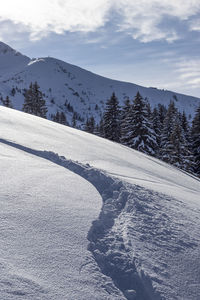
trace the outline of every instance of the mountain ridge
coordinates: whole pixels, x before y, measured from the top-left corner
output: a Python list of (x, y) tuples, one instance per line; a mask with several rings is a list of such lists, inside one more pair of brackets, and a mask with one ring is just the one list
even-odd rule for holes
[[(48, 109), (48, 119), (51, 119), (51, 115), (62, 110), (65, 114), (69, 123), (72, 123), (73, 112), (77, 112), (79, 126), (83, 125), (87, 118), (93, 115), (96, 121), (99, 121), (103, 113), (107, 99), (115, 92), (122, 106), (127, 98), (133, 99), (138, 90), (143, 97), (148, 99), (152, 107), (160, 103), (167, 106), (172, 99), (180, 111), (185, 111), (190, 120), (194, 115), (194, 113), (200, 103), (200, 98), (189, 96), (171, 91), (158, 89), (151, 87), (144, 87), (133, 83), (115, 80), (104, 77), (74, 65), (52, 57), (46, 57), (30, 59), (3, 43), (0, 43), (0, 54), (2, 47), (4, 55), (0, 55), (0, 95), (3, 99), (7, 96), (11, 96), (11, 100), (15, 109), (21, 110), (24, 100), (23, 92), (29, 87), (31, 82), (37, 81), (45, 99)], [(74, 109), (71, 112), (67, 107), (68, 104)], [(15, 89), (15, 94), (12, 96), (12, 89)]]

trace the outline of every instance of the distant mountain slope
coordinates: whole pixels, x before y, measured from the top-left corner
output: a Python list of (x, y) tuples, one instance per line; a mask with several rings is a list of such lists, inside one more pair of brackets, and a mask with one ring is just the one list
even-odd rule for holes
[(90, 134), (37, 117), (0, 106), (0, 224), (1, 228), (0, 259), (0, 298), (6, 300), (34, 299), (53, 300), (70, 299), (107, 300), (199, 300), (200, 288), (200, 262), (199, 258), (200, 248), (200, 203), (199, 199), (200, 183), (198, 179), (167, 164), (137, 151)]
[(0, 81), (2, 81), (7, 78), (15, 74), (21, 70), (29, 63), (30, 59), (30, 58), (27, 57), (16, 51), (7, 45), (1, 42), (0, 43)]
[[(143, 97), (147, 97), (152, 106), (161, 103), (167, 105), (171, 99), (175, 101), (177, 107), (180, 111), (184, 110), (189, 117), (194, 115), (194, 112), (200, 103), (200, 99), (193, 97), (184, 95), (169, 91), (161, 90), (154, 88), (147, 88), (133, 84), (109, 79), (92, 73), (78, 67), (50, 57), (46, 58), (30, 59), (17, 52), (5, 44), (0, 43), (0, 96), (4, 96), (10, 95), (12, 101), (15, 108), (21, 110), (24, 100), (23, 93), (29, 86), (30, 82), (37, 81), (39, 84), (46, 100), (48, 107), (48, 118), (51, 118), (51, 114), (55, 114), (57, 110), (66, 112), (68, 121), (71, 122), (72, 116), (72, 112), (66, 104), (72, 105), (74, 111), (78, 113), (80, 121), (79, 124), (84, 123), (88, 115), (89, 116), (93, 115), (98, 121), (104, 109), (106, 100), (110, 97), (114, 90), (121, 104), (128, 98), (133, 99), (139, 90)], [(15, 88), (16, 92), (12, 97), (11, 90)]]

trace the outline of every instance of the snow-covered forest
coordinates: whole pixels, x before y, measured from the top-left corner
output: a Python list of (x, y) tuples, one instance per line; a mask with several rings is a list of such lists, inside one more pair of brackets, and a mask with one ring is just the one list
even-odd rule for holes
[[(83, 127), (85, 131), (122, 144), (131, 148), (155, 157), (182, 169), (197, 176), (200, 176), (200, 105), (192, 120), (188, 121), (185, 111), (181, 113), (176, 107), (174, 101), (171, 101), (167, 107), (160, 103), (152, 109), (148, 100), (143, 98), (138, 91), (133, 100), (128, 99), (125, 101), (124, 106), (120, 106), (115, 93), (107, 100), (105, 109), (99, 122), (97, 123), (93, 115), (87, 119)], [(47, 114), (48, 110), (43, 95), (37, 82), (31, 84), (24, 94), (24, 103), (22, 109), (23, 111), (40, 117), (47, 118)], [(57, 111), (56, 113), (51, 115), (51, 119), (58, 123), (69, 126), (65, 113)], [(2, 102), (4, 106), (12, 108), (13, 106), (9, 96), (6, 96), (5, 101), (2, 97)], [(73, 117), (71, 127), (78, 128), (76, 118)]]
[(152, 109), (147, 99), (143, 99), (138, 91), (133, 101), (126, 100), (125, 105), (121, 107), (119, 105), (119, 101), (114, 93), (108, 101), (107, 100), (105, 111), (102, 118), (98, 124), (95, 124), (94, 116), (88, 119), (85, 125), (85, 131), (95, 134), (113, 141), (122, 143), (124, 145), (160, 159), (164, 161), (180, 168), (186, 171), (200, 176), (200, 105), (191, 123), (189, 123), (185, 112), (181, 113), (176, 107), (174, 101), (171, 101), (168, 107), (160, 104)]

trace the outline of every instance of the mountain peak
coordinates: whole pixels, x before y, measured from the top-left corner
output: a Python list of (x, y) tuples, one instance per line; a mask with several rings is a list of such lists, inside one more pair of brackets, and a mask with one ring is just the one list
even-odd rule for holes
[(31, 59), (26, 56), (15, 50), (6, 44), (0, 41), (0, 76), (1, 80), (3, 80), (7, 79), (11, 76), (12, 78), (13, 74), (15, 74), (19, 72), (19, 70), (22, 70), (29, 62), (30, 60)]
[(18, 52), (12, 48), (8, 45), (0, 41), (0, 55), (12, 54), (16, 56), (20, 56), (23, 55), (19, 52)]

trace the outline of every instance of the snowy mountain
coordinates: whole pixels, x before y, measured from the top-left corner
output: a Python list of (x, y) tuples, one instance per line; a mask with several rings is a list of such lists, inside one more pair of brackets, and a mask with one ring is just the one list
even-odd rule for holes
[(0, 218), (1, 233), (0, 254), (0, 298), (6, 300), (17, 300), (21, 299), (32, 300), (126, 300), (165, 300), (198, 300), (200, 293), (200, 220), (199, 216), (200, 208), (200, 183), (199, 179), (161, 161), (121, 145), (81, 131), (11, 109), (0, 107)]
[(16, 51), (7, 45), (1, 42), (0, 43), (0, 81), (2, 81), (6, 78), (18, 72), (22, 69), (26, 67), (30, 60), (29, 58)]
[[(147, 88), (133, 84), (109, 79), (92, 73), (78, 67), (50, 57), (44, 58), (31, 59), (17, 52), (3, 43), (0, 43), (0, 94), (4, 99), (8, 94), (15, 108), (21, 110), (24, 101), (23, 90), (28, 88), (31, 82), (38, 82), (42, 91), (48, 107), (48, 118), (51, 119), (51, 114), (55, 114), (58, 111), (64, 111), (70, 124), (71, 122), (73, 111), (76, 113), (79, 125), (83, 124), (92, 114), (96, 120), (99, 120), (105, 107), (105, 103), (114, 91), (115, 92), (122, 106), (127, 97), (133, 100), (138, 90), (144, 98), (148, 98), (152, 106), (161, 103), (167, 106), (170, 100), (174, 100), (178, 109), (181, 111), (185, 110), (188, 117), (193, 117), (195, 111), (200, 103), (200, 99), (193, 97), (184, 95), (169, 91), (161, 90), (154, 88)], [(15, 89), (13, 94), (12, 88)]]

